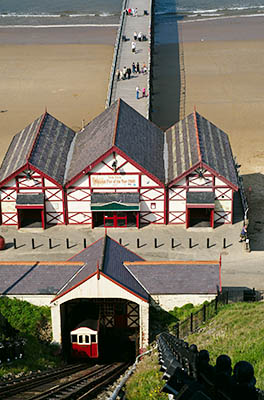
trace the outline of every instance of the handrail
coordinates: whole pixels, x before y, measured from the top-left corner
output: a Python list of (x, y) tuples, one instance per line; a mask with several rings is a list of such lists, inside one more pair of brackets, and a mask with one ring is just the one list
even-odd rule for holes
[(127, 0), (123, 0), (120, 19), (119, 27), (116, 39), (114, 50), (112, 65), (109, 83), (108, 87), (108, 91), (106, 103), (106, 107), (105, 108), (109, 107), (111, 104), (113, 90), (113, 86), (115, 77), (116, 67), (118, 54), (120, 46), (121, 36), (121, 35), (123, 28), (125, 16), (125, 11), (127, 3)]
[(109, 400), (115, 400), (117, 397), (122, 388), (125, 384), (128, 379), (132, 374), (136, 368), (138, 362), (141, 357), (148, 354), (152, 352), (152, 349), (151, 349), (137, 356), (135, 362), (128, 372), (116, 388), (112, 394), (108, 399)]

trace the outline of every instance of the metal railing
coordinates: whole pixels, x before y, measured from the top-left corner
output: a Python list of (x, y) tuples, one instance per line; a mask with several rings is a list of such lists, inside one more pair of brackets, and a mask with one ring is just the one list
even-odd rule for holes
[(111, 105), (115, 75), (116, 71), (117, 60), (120, 47), (121, 38), (124, 24), (125, 16), (125, 12), (124, 12), (127, 7), (127, 0), (123, 0), (122, 8), (121, 10), (120, 21), (115, 44), (113, 58), (111, 71), (109, 83), (108, 87), (108, 91), (106, 103), (106, 107), (105, 108), (109, 107)]

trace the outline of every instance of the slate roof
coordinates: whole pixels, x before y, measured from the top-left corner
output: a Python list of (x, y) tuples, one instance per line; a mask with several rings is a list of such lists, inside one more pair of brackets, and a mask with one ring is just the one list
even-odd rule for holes
[(165, 132), (166, 142), (165, 151), (168, 162), (168, 166), (166, 180), (166, 184), (171, 182), (199, 163), (203, 163), (211, 168), (234, 185), (238, 186), (236, 171), (230, 144), (227, 134), (196, 112), (193, 112), (184, 119), (174, 125)]
[(107, 236), (100, 239), (69, 260), (69, 262), (74, 261), (79, 261), (85, 263), (84, 268), (80, 270), (78, 274), (68, 283), (58, 295), (61, 295), (79, 284), (97, 271), (97, 265), (99, 265), (99, 270), (115, 281), (143, 298), (148, 299), (148, 294), (144, 289), (123, 265), (123, 261), (143, 261), (143, 259), (127, 249)]
[(107, 203), (118, 202), (122, 204), (138, 204), (139, 202), (139, 197), (140, 197), (139, 193), (130, 193), (126, 192), (128, 193), (92, 193), (91, 198), (91, 203), (98, 203), (103, 204)]
[(219, 263), (215, 261), (210, 262), (179, 262), (175, 261), (167, 262), (161, 262), (129, 263), (125, 263), (126, 268), (139, 280), (147, 291), (151, 294), (217, 294), (217, 288), (220, 287), (219, 274)]
[(164, 135), (162, 131), (156, 126), (123, 101), (119, 99), (112, 105), (88, 124), (82, 131), (77, 134), (71, 159), (67, 173), (66, 181), (68, 182), (88, 167), (95, 163), (98, 158), (115, 146), (125, 153), (129, 157), (150, 173), (163, 182), (165, 178), (163, 157)]
[(63, 185), (65, 171), (68, 154), (75, 132), (46, 112), (13, 138), (2, 164), (0, 171), (0, 182), (8, 177), (22, 167), (29, 163), (37, 168), (60, 184)]
[(38, 262), (5, 262), (0, 262), (0, 293), (3, 295), (32, 294), (38, 295), (43, 294), (51, 294), (55, 295), (65, 284), (69, 280), (73, 277), (76, 272), (81, 269), (83, 265), (82, 263), (67, 262), (56, 262), (52, 263)]
[(214, 204), (215, 200), (215, 196), (214, 192), (206, 192), (190, 191), (192, 192), (187, 192), (186, 196), (186, 200), (187, 204)]

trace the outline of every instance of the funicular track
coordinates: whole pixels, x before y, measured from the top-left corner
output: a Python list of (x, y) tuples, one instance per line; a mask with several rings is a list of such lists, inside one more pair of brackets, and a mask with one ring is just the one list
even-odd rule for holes
[(10, 398), (18, 394), (20, 395), (17, 398), (21, 399), (21, 393), (22, 393), (49, 383), (57, 380), (71, 375), (81, 371), (88, 368), (88, 364), (72, 364), (61, 368), (52, 369), (52, 370), (39, 373), (33, 373), (30, 375), (25, 376), (6, 381), (0, 381), (0, 399)]
[[(0, 391), (0, 398), (7, 398), (14, 400), (16, 399), (35, 400), (54, 399), (59, 400), (74, 399), (83, 400), (92, 398), (106, 386), (115, 380), (129, 365), (128, 363), (113, 363), (115, 364), (103, 365), (97, 365), (93, 367), (87, 368), (80, 373), (81, 377), (69, 377), (73, 374), (70, 371), (63, 376), (68, 378), (63, 380), (63, 382), (58, 382), (57, 377), (53, 377), (53, 383), (52, 387), (47, 388), (46, 383), (51, 382), (51, 380), (37, 383), (35, 382), (33, 391), (33, 382), (30, 389), (26, 383), (21, 383), (20, 390), (15, 393), (20, 395), (15, 395), (14, 391), (11, 392), (11, 388), (7, 388), (4, 397)], [(23, 384), (25, 385), (23, 389)]]

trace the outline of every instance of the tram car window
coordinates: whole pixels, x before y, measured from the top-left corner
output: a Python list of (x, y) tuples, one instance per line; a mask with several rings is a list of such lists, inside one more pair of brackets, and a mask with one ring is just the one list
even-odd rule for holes
[(70, 332), (71, 342), (72, 357), (80, 359), (95, 358), (99, 358), (98, 345), (98, 338), (99, 324), (99, 320), (88, 319), (78, 324), (74, 330)]

